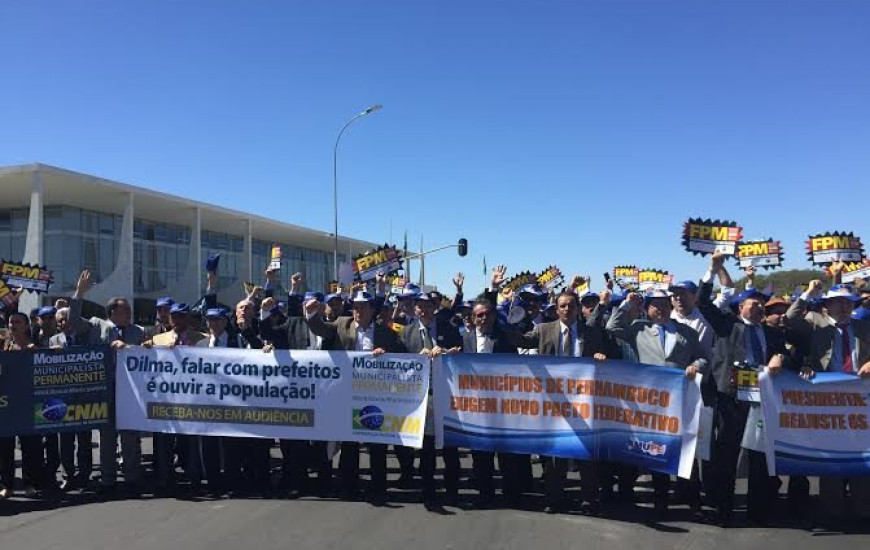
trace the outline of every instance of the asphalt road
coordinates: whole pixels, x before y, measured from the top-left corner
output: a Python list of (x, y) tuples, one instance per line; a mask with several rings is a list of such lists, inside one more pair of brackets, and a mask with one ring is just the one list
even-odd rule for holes
[[(441, 549), (491, 548), (495, 549), (622, 548), (763, 548), (767, 550), (811, 547), (816, 550), (870, 543), (870, 527), (851, 523), (841, 530), (812, 529), (793, 523), (781, 523), (775, 527), (755, 528), (742, 523), (728, 529), (689, 522), (686, 509), (676, 508), (671, 521), (649, 525), (645, 504), (612, 510), (606, 517), (592, 518), (573, 514), (549, 515), (542, 513), (540, 499), (531, 498), (525, 510), (502, 509), (476, 510), (458, 506), (429, 510), (417, 502), (415, 492), (391, 491), (390, 503), (380, 508), (363, 502), (348, 502), (304, 497), (296, 500), (254, 498), (246, 499), (201, 499), (188, 494), (173, 498), (145, 498), (100, 502), (91, 494), (71, 493), (57, 503), (27, 500), (19, 497), (0, 503), (0, 549), (114, 549), (131, 550), (163, 548), (223, 550), (284, 548)], [(391, 478), (395, 478), (397, 465), (391, 457)], [(642, 486), (639, 499), (647, 500), (647, 489)], [(467, 457), (462, 460), (467, 474), (470, 463)], [(470, 501), (472, 493), (463, 491)]]

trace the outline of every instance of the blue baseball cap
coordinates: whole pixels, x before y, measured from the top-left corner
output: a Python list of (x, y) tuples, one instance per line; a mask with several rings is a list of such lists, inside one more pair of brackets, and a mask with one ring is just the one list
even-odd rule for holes
[(50, 315), (53, 316), (55, 315), (57, 311), (55, 307), (51, 306), (44, 306), (39, 308), (36, 315), (39, 317), (48, 316)]
[(763, 303), (766, 303), (770, 298), (770, 296), (754, 289), (748, 289), (750, 290), (745, 290), (734, 297), (730, 300), (729, 305), (733, 308), (737, 307), (740, 304), (749, 299), (754, 298), (759, 300)]
[(670, 299), (671, 295), (669, 292), (661, 289), (655, 289), (655, 288), (646, 291), (643, 298), (643, 304), (645, 308), (651, 300), (661, 298)]
[(334, 299), (343, 300), (342, 294), (338, 293), (332, 293), (327, 295), (326, 295), (323, 301), (326, 302), (324, 303), (329, 302)]
[(323, 293), (315, 291), (310, 291), (305, 293), (304, 297), (304, 301), (316, 300), (319, 302), (324, 302), (324, 297)]
[(472, 310), (474, 306), (474, 302), (472, 301), (464, 301), (459, 304), (458, 303), (457, 309), (460, 310)]
[(544, 298), (546, 294), (539, 286), (535, 284), (530, 283), (522, 286), (519, 291), (520, 296), (525, 295), (533, 298), (540, 299)]
[(421, 292), (415, 297), (415, 301), (435, 301), (431, 295), (429, 293)]
[(419, 286), (411, 283), (405, 284), (402, 290), (398, 295), (398, 299), (415, 298), (421, 293)]
[(228, 319), (228, 312), (223, 308), (210, 308), (206, 310), (205, 317), (208, 319), (215, 319), (219, 318)]
[(190, 313), (190, 309), (187, 303), (173, 303), (170, 310), (170, 314), (186, 314)]
[(870, 309), (863, 307), (859, 307), (854, 310), (852, 314), (852, 318), (856, 320), (870, 321)]
[(839, 298), (844, 298), (854, 303), (863, 301), (860, 297), (853, 293), (852, 289), (849, 285), (843, 284), (838, 284), (831, 287), (829, 291), (824, 294), (821, 298), (822, 302), (832, 299)]
[(698, 293), (698, 287), (696, 283), (690, 280), (686, 280), (671, 284), (668, 289), (670, 292), (674, 292), (677, 289), (684, 289), (689, 291), (692, 293)]
[(161, 297), (156, 300), (156, 308), (166, 307), (170, 307), (175, 304), (174, 300), (170, 297)]
[(374, 300), (373, 296), (369, 293), (365, 291), (358, 291), (353, 295), (352, 303), (370, 303)]

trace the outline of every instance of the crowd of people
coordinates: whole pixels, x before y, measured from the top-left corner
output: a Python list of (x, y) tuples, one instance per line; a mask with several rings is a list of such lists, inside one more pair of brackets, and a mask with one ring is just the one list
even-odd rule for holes
[[(813, 279), (805, 290), (789, 297), (768, 295), (753, 286), (754, 270), (749, 268), (746, 288), (737, 290), (718, 252), (698, 283), (685, 281), (640, 292), (618, 288), (610, 280), (600, 293), (576, 294), (577, 278), (561, 292), (548, 292), (532, 284), (508, 291), (504, 265), (494, 268), (489, 287), (473, 300), (465, 300), (463, 274), (456, 275), (453, 300), (407, 283), (398, 293), (387, 293), (386, 278), (379, 273), (372, 291), (353, 289), (348, 293), (302, 292), (302, 275), (292, 275), (289, 290), (281, 287), (278, 270), (267, 269), (265, 285), (255, 288), (230, 311), (216, 302), (216, 272), (207, 272), (207, 292), (194, 307), (167, 297), (156, 300), (156, 322), (147, 328), (133, 324), (131, 305), (125, 297), (108, 300), (104, 317), (82, 318), (82, 302), (94, 283), (88, 270), (80, 275), (74, 295), (28, 314), (10, 310), (4, 312), (8, 330), (2, 349), (9, 351), (105, 344), (117, 349), (133, 346), (194, 346), (278, 350), (334, 350), (437, 354), (470, 353), (536, 354), (624, 360), (681, 369), (689, 379), (701, 374), (704, 404), (715, 411), (710, 460), (697, 460), (691, 480), (673, 480), (667, 475), (614, 463), (470, 450), (472, 494), (460, 494), (460, 448), (436, 450), (433, 436), (425, 435), (422, 450), (394, 447), (400, 476), (388, 480), (387, 445), (298, 440), (279, 440), (281, 466), (274, 483), (271, 456), (275, 442), (268, 439), (139, 433), (107, 427), (99, 430), (99, 477), (94, 478), (92, 431), (0, 438), (0, 500), (11, 497), (15, 488), (15, 439), (21, 449), (22, 492), (29, 498), (62, 498), (63, 491), (94, 491), (101, 496), (174, 495), (183, 488), (216, 498), (241, 495), (314, 496), (386, 503), (394, 493), (389, 488), (412, 489), (421, 480), (420, 498), (427, 506), (458, 505), (487, 508), (499, 503), (522, 508), (533, 493), (543, 493), (546, 513), (573, 511), (595, 516), (635, 502), (639, 476), (651, 473), (653, 493), (652, 519), (666, 520), (671, 504), (687, 504), (693, 519), (728, 526), (734, 521), (736, 480), (741, 462), (748, 466), (747, 518), (762, 525), (785, 513), (796, 518), (817, 512), (839, 517), (870, 516), (870, 478), (820, 478), (818, 508), (810, 507), (810, 480), (799, 477), (788, 478), (787, 506), (778, 507), (781, 480), (766, 469), (759, 405), (737, 400), (734, 365), (750, 365), (775, 375), (787, 368), (808, 379), (821, 370), (870, 376), (870, 284), (841, 285), (842, 264), (833, 264), (831, 285)], [(146, 476), (142, 454), (142, 437), (152, 437), (153, 458)], [(368, 453), (368, 476), (361, 476), (360, 451)], [(579, 475), (579, 491), (566, 490), (568, 478)], [(542, 479), (532, 476), (536, 462), (542, 465)]]

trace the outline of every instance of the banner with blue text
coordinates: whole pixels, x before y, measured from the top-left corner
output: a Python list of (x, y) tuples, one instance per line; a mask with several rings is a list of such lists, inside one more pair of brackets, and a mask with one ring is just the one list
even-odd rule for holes
[(74, 347), (58, 350), (41, 350), (0, 352), (0, 436), (26, 435), (99, 429), (110, 422), (113, 410), (112, 382), (114, 370), (114, 352), (107, 346), (97, 347)]
[(853, 477), (870, 475), (870, 391), (870, 380), (843, 373), (817, 373), (813, 379), (808, 381), (791, 372), (784, 372), (773, 376), (763, 372), (759, 378), (767, 461), (770, 474), (784, 475)]
[(429, 386), (429, 359), (417, 354), (387, 354), (375, 357), (370, 353), (329, 351), (275, 351), (270, 353), (254, 350), (178, 346), (174, 348), (128, 348), (118, 353), (118, 428), (143, 431), (205, 435), (383, 443), (421, 448)]
[(479, 450), (620, 462), (689, 478), (691, 471), (697, 437), (700, 403), (700, 376), (690, 382), (680, 369), (614, 361), (597, 362), (591, 359), (497, 354), (456, 354), (437, 360), (434, 369), (436, 443), (441, 446), (464, 447)]

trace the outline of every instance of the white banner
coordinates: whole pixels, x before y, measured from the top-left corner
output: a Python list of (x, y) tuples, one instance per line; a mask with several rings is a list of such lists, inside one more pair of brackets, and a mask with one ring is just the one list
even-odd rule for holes
[(620, 462), (689, 478), (694, 458), (701, 402), (700, 375), (690, 382), (681, 369), (615, 361), (598, 362), (591, 359), (499, 354), (457, 354), (435, 359), (435, 407), (436, 445), (489, 451)]
[(387, 354), (377, 357), (365, 352), (281, 351), (267, 353), (257, 350), (186, 347), (173, 348), (129, 348), (119, 351), (117, 362), (117, 424), (119, 429), (186, 434), (383, 443), (421, 448), (429, 386), (429, 360), (417, 354)]
[(759, 377), (768, 469), (772, 475), (834, 476), (851, 477), (870, 475), (870, 380), (843, 373), (817, 373), (811, 381), (802, 380), (796, 373), (784, 372), (773, 377), (763, 372)]

